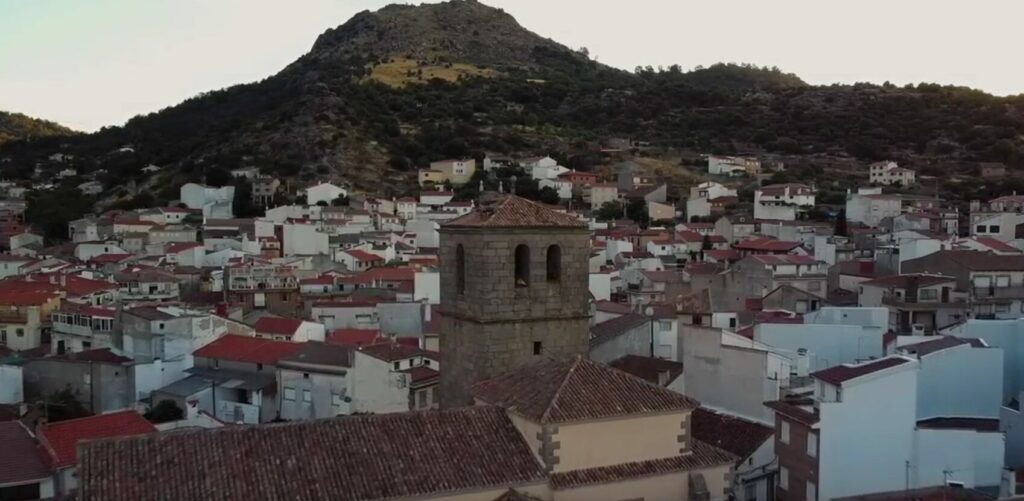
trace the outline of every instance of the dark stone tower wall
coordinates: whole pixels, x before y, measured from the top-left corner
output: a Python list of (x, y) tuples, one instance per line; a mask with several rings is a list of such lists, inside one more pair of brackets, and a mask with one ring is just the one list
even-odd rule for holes
[[(542, 356), (586, 355), (588, 351), (589, 325), (589, 232), (582, 228), (441, 228), (441, 304), (439, 310), (442, 317), (440, 344), (443, 361), (441, 372), (441, 407), (455, 407), (472, 403), (469, 388), (475, 382), (492, 377), (533, 361)], [(530, 249), (528, 287), (516, 287), (515, 248), (522, 244)], [(548, 281), (547, 252), (550, 245), (559, 245), (561, 257), (560, 275), (557, 281)], [(459, 294), (457, 274), (457, 249), (462, 245), (465, 271), (465, 290)]]

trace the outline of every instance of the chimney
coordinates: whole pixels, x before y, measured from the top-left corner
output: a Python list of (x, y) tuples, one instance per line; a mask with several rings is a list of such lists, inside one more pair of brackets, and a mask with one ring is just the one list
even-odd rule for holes
[(432, 311), (431, 304), (429, 303), (425, 303), (424, 306), (424, 317), (423, 315), (424, 322), (430, 322), (432, 319)]

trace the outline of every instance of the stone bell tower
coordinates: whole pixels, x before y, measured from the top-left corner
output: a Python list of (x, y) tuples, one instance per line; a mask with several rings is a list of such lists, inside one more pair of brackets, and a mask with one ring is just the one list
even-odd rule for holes
[(478, 381), (501, 374), (544, 357), (586, 355), (588, 351), (589, 232), (581, 220), (514, 195), (491, 195), (472, 212), (442, 225), (440, 231), (440, 255), (441, 317), (440, 350), (443, 358), (440, 387), (440, 405), (447, 408), (471, 404), (470, 386)]

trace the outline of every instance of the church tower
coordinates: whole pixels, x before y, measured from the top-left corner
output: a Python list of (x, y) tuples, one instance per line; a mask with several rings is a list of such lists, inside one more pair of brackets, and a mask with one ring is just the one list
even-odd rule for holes
[(545, 357), (586, 355), (588, 351), (589, 233), (584, 224), (575, 217), (513, 195), (491, 196), (470, 213), (443, 224), (440, 230), (441, 294), (439, 312), (441, 316), (440, 349), (443, 358), (440, 387), (440, 406), (449, 408), (471, 404), (470, 385)]

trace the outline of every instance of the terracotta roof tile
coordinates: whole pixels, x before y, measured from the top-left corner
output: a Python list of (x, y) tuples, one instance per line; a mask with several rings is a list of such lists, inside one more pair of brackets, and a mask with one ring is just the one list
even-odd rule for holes
[(252, 363), (259, 363), (271, 365), (276, 364), (281, 357), (292, 354), (300, 348), (303, 344), (284, 341), (278, 341), (228, 334), (194, 351), (193, 355), (197, 357)]
[(636, 355), (625, 355), (613, 361), (609, 365), (614, 368), (642, 379), (652, 384), (663, 386), (661, 379), (661, 374), (667, 374), (667, 379), (666, 383), (674, 380), (683, 374), (683, 363), (668, 360)]
[(114, 437), (121, 437), (153, 433), (157, 431), (154, 425), (132, 409), (42, 425), (39, 430), (38, 437), (43, 448), (48, 453), (55, 469), (74, 465), (78, 461), (77, 446), (80, 441)]
[(264, 334), (274, 334), (292, 337), (301, 326), (303, 321), (299, 319), (278, 317), (269, 316), (265, 316), (258, 319), (253, 327), (257, 333)]
[(896, 356), (875, 360), (854, 365), (850, 364), (843, 364), (812, 373), (812, 376), (825, 382), (836, 385), (840, 385), (843, 383), (865, 375), (901, 365), (909, 362), (910, 360), (903, 357)]
[(694, 438), (725, 450), (741, 458), (747, 458), (752, 454), (767, 440), (771, 437), (774, 431), (770, 426), (702, 408), (697, 408), (691, 415), (691, 432)]
[(550, 209), (538, 203), (513, 195), (503, 195), (490, 200), (482, 201), (480, 205), (472, 211), (464, 215), (443, 224), (443, 227), (546, 227), (585, 228), (584, 223), (573, 216)]
[(504, 407), (515, 413), (542, 424), (572, 422), (658, 412), (694, 409), (699, 403), (688, 397), (654, 385), (626, 373), (581, 357), (560, 360), (546, 359), (500, 376), (474, 384), (472, 389), (474, 396), (487, 403)]
[(693, 440), (691, 452), (684, 455), (666, 458), (555, 473), (549, 475), (550, 485), (555, 490), (578, 488), (589, 485), (617, 482), (626, 480), (718, 466), (730, 465), (738, 459), (733, 454), (697, 440)]
[(14, 484), (47, 478), (51, 473), (41, 457), (35, 441), (29, 431), (19, 421), (10, 421), (0, 422), (0, 444), (4, 444), (0, 452), (0, 485)]
[(179, 501), (207, 500), (214, 497), (223, 501), (250, 501), (258, 499), (289, 499), (346, 501), (425, 497), (485, 488), (504, 488), (543, 483), (545, 474), (530, 449), (503, 410), (485, 405), (450, 410), (359, 416), (280, 424), (230, 427), (186, 433), (163, 434), (87, 443), (82, 449), (79, 496), (83, 500), (140, 500), (173, 499)]

